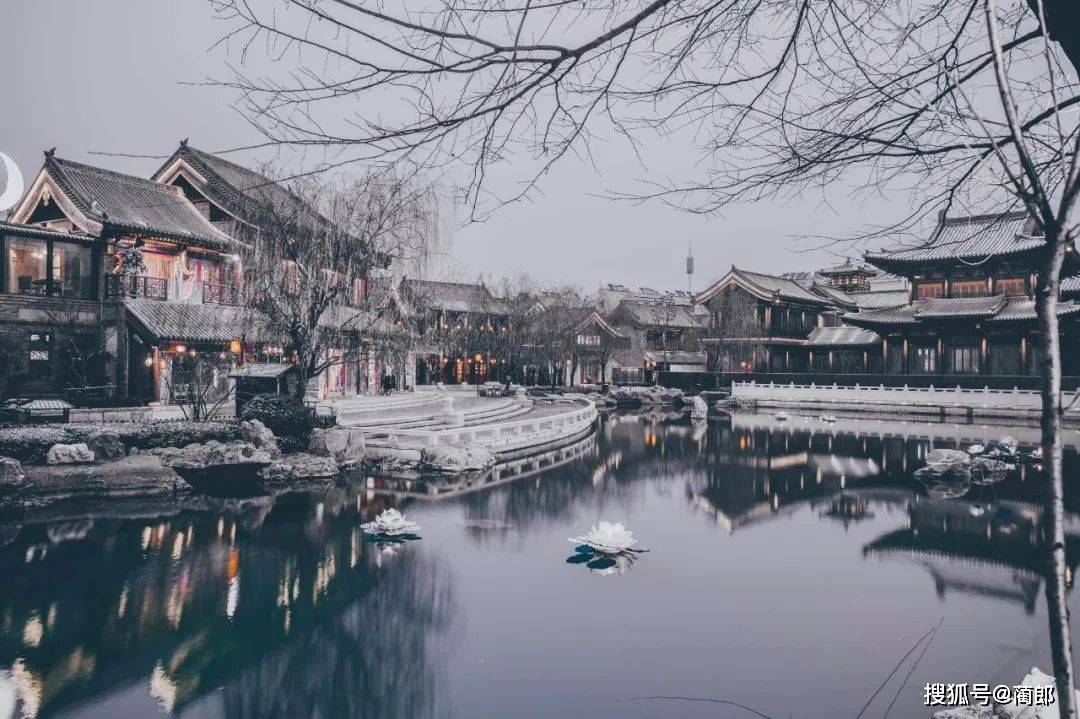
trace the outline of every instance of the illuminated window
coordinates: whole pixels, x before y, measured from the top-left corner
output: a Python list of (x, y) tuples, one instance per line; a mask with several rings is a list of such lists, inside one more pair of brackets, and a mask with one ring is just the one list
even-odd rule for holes
[(956, 298), (977, 297), (982, 297), (988, 295), (987, 284), (985, 280), (954, 281), (951, 286), (951, 296)]
[(944, 297), (944, 282), (925, 282), (915, 284), (915, 299), (920, 300), (934, 298), (940, 298)]
[(995, 294), (1013, 296), (1022, 296), (1027, 294), (1027, 284), (1024, 278), (999, 278), (994, 281)]
[(931, 347), (913, 347), (911, 353), (910, 358), (911, 372), (919, 374), (932, 374), (937, 371), (936, 362), (937, 357), (935, 348)]

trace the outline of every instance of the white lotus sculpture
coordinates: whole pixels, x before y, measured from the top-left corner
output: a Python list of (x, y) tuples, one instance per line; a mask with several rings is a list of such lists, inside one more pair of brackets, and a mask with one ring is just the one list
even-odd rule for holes
[(577, 537), (569, 538), (572, 543), (586, 545), (596, 552), (607, 554), (617, 554), (629, 551), (634, 551), (637, 540), (633, 537), (633, 532), (627, 529), (621, 522), (613, 523), (601, 521), (596, 525), (591, 527), (587, 533)]
[(391, 508), (380, 513), (374, 521), (362, 524), (361, 529), (366, 533), (371, 535), (396, 536), (416, 534), (420, 529), (419, 525), (406, 519), (397, 509)]

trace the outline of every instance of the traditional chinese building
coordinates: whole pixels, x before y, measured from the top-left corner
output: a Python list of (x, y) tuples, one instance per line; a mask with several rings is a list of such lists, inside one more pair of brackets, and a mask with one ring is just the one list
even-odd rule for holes
[[(245, 322), (221, 306), (236, 289), (238, 243), (216, 227), (178, 189), (138, 177), (63, 159), (50, 150), (39, 173), (5, 227), (5, 294), (17, 296), (16, 318), (49, 318), (53, 331), (31, 325), (25, 328), (26, 369), (37, 381), (27, 388), (34, 394), (57, 393), (73, 384), (64, 374), (64, 358), (57, 352), (62, 329), (53, 317), (74, 313), (90, 327), (96, 323), (103, 336), (103, 357), (107, 358), (95, 380), (115, 388), (117, 394), (143, 400), (164, 400), (164, 377), (171, 372), (173, 359), (194, 352), (229, 352), (231, 341), (244, 337)], [(228, 362), (224, 361), (219, 382), (226, 389)]]
[(604, 319), (618, 333), (627, 338), (628, 346), (612, 356), (610, 376), (617, 384), (654, 384), (660, 372), (692, 372), (705, 370), (706, 354), (701, 350), (700, 337), (705, 320), (705, 316), (681, 295), (659, 295), (648, 299), (637, 298), (623, 299)]
[[(178, 393), (191, 392), (197, 359), (200, 390), (211, 399), (229, 392), (228, 374), (238, 362), (282, 360), (287, 352), (281, 339), (267, 332), (265, 318), (239, 306), (242, 242), (237, 240), (243, 225), (257, 222), (260, 200), (251, 193), (257, 187), (261, 197), (296, 203), (301, 201), (261, 174), (183, 143), (150, 179), (63, 159), (47, 151), (43, 166), (7, 223), (0, 223), (5, 267), (0, 280), (0, 325), (21, 396), (57, 396), (90, 389), (134, 402), (172, 402)], [(370, 375), (382, 368), (364, 351), (365, 339), (359, 336), (346, 347), (326, 350), (338, 361), (308, 390), (320, 397), (364, 391), (371, 386)], [(354, 304), (320, 321), (344, 321), (339, 314), (369, 311), (367, 282), (361, 280), (353, 290)]]
[[(867, 308), (844, 315), (844, 323), (875, 333), (877, 340), (865, 336), (867, 353), (880, 356), (882, 371), (889, 374), (1017, 377), (1037, 373), (1040, 348), (1033, 295), (1044, 242), (1034, 222), (1024, 212), (942, 219), (929, 239), (922, 245), (866, 254), (866, 261), (888, 272), (910, 279), (909, 301), (895, 307)], [(1066, 299), (1057, 310), (1062, 320), (1063, 368), (1066, 375), (1080, 374), (1076, 350), (1080, 306)], [(1062, 273), (1069, 277), (1080, 273), (1080, 265), (1074, 253), (1069, 253)]]
[(505, 300), (495, 297), (485, 285), (412, 279), (404, 279), (400, 285), (399, 292), (402, 303), (410, 317), (422, 344), (415, 354), (416, 384), (478, 384), (489, 381), (501, 381), (506, 367), (505, 340), (509, 335), (513, 318)]
[(808, 287), (790, 278), (747, 271), (734, 267), (694, 299), (708, 311), (703, 343), (708, 350), (710, 370), (721, 372), (806, 372), (813, 365), (815, 356), (821, 357), (846, 338), (818, 330), (837, 327), (841, 313), (855, 310), (858, 306), (839, 289), (814, 282)]

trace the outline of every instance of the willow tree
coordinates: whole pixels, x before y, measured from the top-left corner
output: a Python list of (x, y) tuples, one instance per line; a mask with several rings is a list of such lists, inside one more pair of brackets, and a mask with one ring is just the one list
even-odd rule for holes
[(291, 358), (300, 371), (296, 397), (303, 398), (308, 381), (345, 361), (364, 345), (381, 347), (398, 334), (391, 306), (370, 292), (373, 277), (394, 265), (406, 263), (422, 252), (434, 225), (434, 205), (427, 189), (390, 171), (374, 171), (343, 181), (308, 175), (248, 188), (249, 220), (236, 233), (246, 247), (240, 258), (242, 276), (242, 303), (263, 335), (280, 339), (283, 356)]
[[(227, 40), (243, 48), (264, 47), (289, 71), (269, 80), (240, 73), (227, 81), (241, 93), (241, 107), (269, 141), (326, 147), (344, 161), (372, 155), (468, 166), (467, 196), (475, 210), (530, 194), (556, 161), (585, 154), (592, 136), (619, 133), (643, 153), (650, 134), (668, 135), (690, 128), (703, 160), (686, 180), (652, 183), (628, 196), (657, 198), (701, 213), (743, 202), (784, 198), (845, 184), (902, 199), (903, 211), (883, 225), (858, 232), (861, 239), (915, 233), (926, 216), (968, 208), (1023, 209), (1036, 221), (1045, 240), (1035, 293), (1042, 353), (1042, 441), (1050, 487), (1047, 509), (1052, 566), (1047, 587), (1053, 659), (1063, 716), (1076, 716), (1067, 614), (1062, 516), (1061, 373), (1057, 304), (1061, 266), (1077, 235), (1078, 155), (1080, 4), (1072, 0), (600, 0), (405, 0), (400, 9), (348, 0), (212, 0), (217, 14), (231, 24)], [(490, 186), (494, 162), (521, 169), (523, 182)]]

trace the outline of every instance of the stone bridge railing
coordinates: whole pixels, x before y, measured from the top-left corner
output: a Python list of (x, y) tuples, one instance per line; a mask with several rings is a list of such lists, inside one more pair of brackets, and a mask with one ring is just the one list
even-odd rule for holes
[[(1041, 406), (1041, 394), (1035, 390), (1014, 388), (1006, 389), (947, 387), (918, 387), (874, 385), (803, 384), (759, 383), (751, 382), (733, 382), (731, 395), (734, 399), (759, 402), (846, 403), (866, 405), (921, 406), (1022, 410), (1039, 410)], [(1062, 400), (1067, 407), (1080, 391), (1067, 391), (1062, 393)], [(1073, 405), (1071, 413), (1080, 412), (1080, 406)]]
[(405, 450), (412, 449), (416, 450), (441, 445), (479, 444), (495, 452), (505, 451), (538, 444), (573, 435), (588, 428), (596, 421), (598, 414), (594, 404), (587, 400), (575, 400), (567, 406), (566, 411), (559, 413), (473, 426), (437, 429), (391, 429), (378, 431), (367, 434), (369, 442), (382, 443)]

